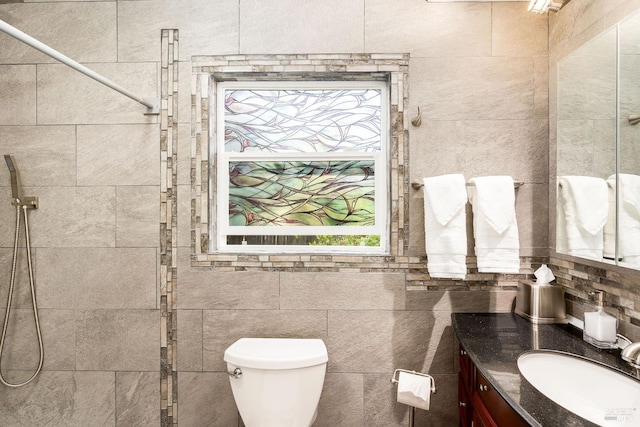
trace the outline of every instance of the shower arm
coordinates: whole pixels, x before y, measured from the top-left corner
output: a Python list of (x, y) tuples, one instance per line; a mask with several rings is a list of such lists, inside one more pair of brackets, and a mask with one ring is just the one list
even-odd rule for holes
[(160, 108), (158, 98), (140, 98), (128, 90), (121, 86), (79, 63), (32, 37), (5, 22), (0, 19), (0, 31), (5, 33), (62, 63), (91, 78), (114, 90), (147, 107), (144, 115), (158, 115)]

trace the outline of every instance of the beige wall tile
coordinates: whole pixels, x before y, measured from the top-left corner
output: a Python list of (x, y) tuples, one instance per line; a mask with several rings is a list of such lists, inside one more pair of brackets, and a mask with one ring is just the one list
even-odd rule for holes
[(585, 0), (566, 5), (561, 14), (550, 15), (549, 23), (549, 37), (551, 45), (564, 41), (575, 36), (585, 30), (590, 26), (597, 22), (602, 29), (604, 25), (604, 21), (603, 17), (619, 8), (630, 1), (622, 0)]
[(178, 378), (178, 388), (180, 392), (180, 410), (179, 422), (181, 426), (190, 427), (202, 426), (221, 427), (238, 426), (237, 408), (234, 401), (227, 373), (203, 373), (181, 372)]
[[(0, 126), (0, 153), (12, 155), (23, 186), (71, 186), (76, 184), (76, 136), (75, 127), (71, 126)], [(10, 184), (10, 176), (7, 168), (3, 166), (0, 170), (0, 182)]]
[[(17, 258), (13, 292), (12, 297), (12, 308), (30, 308), (32, 304), (27, 256), (27, 254), (23, 244), (19, 250)], [(0, 278), (2, 285), (0, 288), (0, 308), (6, 307), (6, 303), (9, 291), (9, 287), (13, 260), (13, 235), (7, 237), (10, 241), (3, 239), (3, 243), (11, 248), (0, 248)], [(24, 234), (20, 232), (19, 242), (24, 242)], [(32, 259), (35, 259), (35, 248), (32, 253)], [(16, 219), (12, 217), (8, 222), (12, 222)], [(37, 296), (39, 291), (36, 291)]]
[(177, 365), (179, 371), (202, 371), (203, 339), (203, 316), (201, 310), (177, 310), (177, 316), (178, 328), (179, 332), (178, 339), (178, 343), (179, 347)]
[(411, 85), (412, 103), (423, 106), (423, 119), (442, 120), (488, 120), (511, 119), (533, 119), (534, 70), (532, 58), (489, 57), (437, 58), (411, 58)]
[(530, 120), (488, 120), (486, 121), (462, 121), (457, 123), (456, 132), (457, 141), (456, 148), (456, 162), (459, 171), (463, 172), (467, 179), (480, 176), (499, 175), (510, 175), (516, 180), (527, 182), (545, 183), (547, 179), (548, 161), (548, 131), (546, 122)]
[(520, 242), (520, 256), (537, 256), (541, 251), (539, 250), (549, 248), (548, 229), (549, 213), (548, 194), (548, 186), (545, 184), (526, 184), (519, 188), (516, 197), (516, 213)]
[(160, 215), (160, 188), (156, 186), (119, 186), (116, 190), (117, 199), (116, 218), (116, 247), (159, 247), (160, 233), (158, 223)]
[(362, 52), (364, 48), (364, 2), (346, 2), (339, 0), (326, 0), (322, 2), (301, 2), (294, 0), (277, 0), (269, 2), (268, 7), (261, 0), (248, 0), (242, 2), (240, 9), (240, 53), (321, 53), (344, 52)]
[[(409, 154), (411, 178), (421, 182), (422, 178), (454, 173), (460, 173), (456, 163), (456, 156), (458, 141), (456, 133), (456, 121), (444, 120), (431, 121), (423, 120), (421, 127), (412, 127), (410, 130), (410, 154)], [(416, 196), (417, 192), (410, 190), (411, 198)], [(412, 113), (416, 111), (414, 106)]]
[[(302, 311), (298, 310), (212, 310), (203, 312), (203, 369), (209, 371), (221, 371), (225, 369), (225, 364), (223, 360), (223, 353), (231, 344), (240, 338), (246, 337), (305, 338), (319, 338), (327, 341), (327, 311), (313, 310)], [(331, 359), (331, 352), (328, 358)]]
[[(0, 110), (0, 125), (32, 125), (36, 123), (36, 89), (35, 85), (36, 77), (36, 67), (32, 65), (0, 65), (0, 85), (3, 89), (0, 92), (0, 104), (3, 106)], [(0, 39), (0, 43), (3, 47), (4, 52), (4, 39)]]
[(40, 205), (36, 211), (30, 213), (31, 240), (33, 247), (113, 247), (115, 243), (115, 189), (111, 187), (26, 187), (25, 192), (39, 197)]
[[(38, 65), (38, 98), (37, 102), (38, 114), (38, 124), (94, 124), (117, 123), (157, 123), (158, 117), (144, 115), (146, 107), (64, 65), (52, 64)], [(158, 98), (158, 67), (156, 63), (90, 63), (84, 65), (142, 98)], [(149, 141), (157, 145), (157, 140)]]
[(160, 173), (160, 156), (158, 155), (160, 132), (157, 124), (135, 125), (78, 126), (78, 146), (77, 150), (78, 174), (78, 185), (158, 185)]
[[(414, 57), (484, 56), (491, 56), (491, 4), (487, 3), (482, 4), (458, 3), (445, 5), (417, 0), (412, 0), (399, 2), (391, 0), (365, 0), (365, 51), (370, 52), (409, 52)], [(402, 25), (402, 31), (398, 31), (398, 25)]]
[(424, 311), (390, 311), (368, 310), (366, 311), (329, 311), (329, 337), (327, 343), (329, 354), (328, 372), (392, 373), (394, 369), (401, 366), (410, 369), (424, 371), (452, 373), (453, 365), (451, 348), (453, 344), (453, 332), (450, 325), (450, 314)]
[(318, 415), (313, 427), (358, 426), (364, 427), (363, 401), (364, 397), (363, 392), (363, 374), (336, 373), (326, 373), (322, 393), (318, 407)]
[[(190, 185), (178, 185), (177, 189), (178, 199), (178, 206), (177, 210), (178, 214), (177, 220), (178, 234), (178, 247), (190, 248), (191, 244), (191, 189)], [(184, 265), (188, 268), (188, 263)]]
[(275, 309), (279, 308), (279, 272), (222, 272), (206, 271), (195, 269), (188, 269), (189, 262), (188, 258), (189, 253), (187, 248), (179, 250), (179, 265), (185, 267), (180, 269), (180, 296), (177, 303), (179, 308), (184, 309)]
[(40, 307), (57, 308), (97, 309), (104, 308), (137, 309), (156, 309), (156, 250), (151, 248), (42, 248), (38, 250), (36, 261), (38, 266), (36, 274)]
[(407, 292), (407, 310), (441, 311), (450, 313), (455, 312), (511, 312), (516, 292), (515, 290), (495, 291), (441, 291), (411, 290)]
[(160, 346), (159, 330), (160, 320), (160, 310), (91, 310), (77, 312), (77, 338), (76, 353), (78, 370), (158, 371), (160, 360), (159, 350)]
[[(116, 2), (78, 2), (74, 4), (64, 2), (53, 4), (38, 3), (28, 4), (4, 4), (1, 15), (3, 20), (34, 38), (80, 63), (93, 62), (112, 62), (116, 60)], [(0, 45), (4, 47), (0, 52), (0, 63), (29, 63), (56, 62), (54, 60), (31, 47), (1, 32)]]
[[(179, 78), (178, 85), (178, 119), (179, 123), (183, 123), (188, 125), (189, 133), (190, 131), (191, 117), (191, 86), (192, 80), (191, 71), (192, 65), (189, 59), (178, 64), (178, 74)], [(189, 149), (188, 147), (185, 154), (189, 155)]]
[(534, 112), (535, 117), (541, 120), (548, 120), (549, 116), (549, 100), (550, 96), (549, 89), (549, 76), (551, 75), (549, 72), (549, 56), (534, 56), (534, 82), (535, 86), (534, 91)]
[(160, 425), (160, 403), (158, 397), (160, 394), (160, 372), (116, 372), (116, 425), (121, 426), (156, 426)]
[[(191, 182), (191, 124), (182, 123), (178, 125), (178, 140), (177, 153), (178, 157), (177, 170), (177, 181), (178, 185), (186, 185), (190, 186)], [(190, 194), (187, 194), (187, 198), (190, 199)], [(188, 115), (188, 119), (190, 115), (189, 111)]]
[(14, 389), (9, 392), (0, 393), (0, 411), (2, 415), (4, 425), (11, 426), (39, 426), (44, 425), (77, 426), (102, 426), (106, 427), (115, 425), (115, 377), (113, 372), (77, 372), (43, 371), (36, 381), (35, 386), (31, 386)]
[(404, 274), (395, 274), (325, 273), (280, 273), (280, 309), (352, 309), (356, 310), (369, 309), (404, 309)]
[(538, 15), (527, 12), (528, 4), (523, 2), (510, 2), (506, 3), (492, 3), (492, 56), (513, 56), (522, 57), (527, 56), (546, 55), (548, 48), (548, 17), (543, 14)]
[[(19, 383), (27, 380), (35, 372), (39, 362), (39, 346), (32, 308), (18, 309), (12, 306), (2, 356), (3, 375), (7, 371), (19, 371), (6, 375), (10, 382)], [(38, 312), (44, 353), (43, 370), (75, 370), (75, 312), (71, 310), (51, 310), (39, 308)], [(0, 312), (4, 321), (5, 312), (3, 303), (3, 308)]]
[[(192, 55), (223, 54), (238, 53), (238, 2), (234, 0), (219, 0), (214, 3), (192, 2), (175, 2), (157, 0), (153, 1), (119, 1), (118, 6), (118, 60), (135, 62), (144, 61), (159, 61), (161, 29), (179, 29), (179, 60), (189, 62)], [(151, 9), (155, 13), (148, 13)]]

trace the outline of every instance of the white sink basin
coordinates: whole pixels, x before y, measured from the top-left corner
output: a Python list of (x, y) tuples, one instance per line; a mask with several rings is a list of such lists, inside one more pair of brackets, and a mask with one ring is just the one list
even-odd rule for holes
[(630, 377), (599, 364), (570, 354), (551, 351), (532, 351), (521, 355), (517, 361), (518, 368), (524, 377), (538, 390), (556, 403), (587, 420), (602, 426), (640, 426), (640, 382)]

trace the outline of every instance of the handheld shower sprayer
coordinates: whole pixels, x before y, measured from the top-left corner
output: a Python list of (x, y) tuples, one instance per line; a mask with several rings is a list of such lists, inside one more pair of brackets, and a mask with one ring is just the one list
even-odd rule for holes
[(38, 206), (38, 197), (22, 197), (21, 190), (20, 180), (18, 171), (13, 160), (13, 156), (5, 154), (4, 157), (6, 163), (9, 170), (11, 183), (12, 197), (12, 204), (14, 205), (25, 206), (29, 209), (36, 209)]
[(21, 201), (19, 190), (19, 182), (18, 173), (15, 167), (12, 156), (4, 154), (4, 156), (10, 175), (12, 194), (12, 198), (18, 205)]
[[(20, 192), (21, 190), (18, 173), (15, 163), (10, 155), (4, 155), (5, 160), (10, 174), (13, 201), (11, 203), (15, 206), (16, 214), (12, 265), (7, 296), (7, 303), (1, 330), (0, 335), (0, 383), (8, 387), (16, 388), (27, 384), (34, 380), (41, 370), (43, 365), (44, 356), (43, 343), (39, 320), (36, 298), (29, 231), (28, 217), (27, 213), (29, 209), (36, 209), (38, 206), (38, 197), (22, 197)], [(3, 352), (9, 324), (14, 290), (16, 283), (20, 228), (21, 218), (24, 218), (24, 231), (26, 254), (28, 269), (28, 273), (35, 328), (37, 336), (39, 349), (39, 360), (37, 368), (31, 377), (24, 381), (17, 383), (11, 383), (6, 380), (2, 371)]]

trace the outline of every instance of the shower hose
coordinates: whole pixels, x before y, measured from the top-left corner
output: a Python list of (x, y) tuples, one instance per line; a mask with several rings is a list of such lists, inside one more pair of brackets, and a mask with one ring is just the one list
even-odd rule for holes
[[(6, 386), (11, 387), (18, 387), (23, 386), (33, 381), (40, 372), (42, 368), (44, 356), (42, 338), (39, 321), (34, 282), (31, 253), (27, 212), (27, 206), (20, 204), (18, 199), (16, 199), (16, 223), (12, 265), (6, 311), (0, 339), (0, 382)], [(15, 282), (16, 274), (18, 245), (20, 225), (21, 208), (24, 214), (26, 247), (32, 306), (39, 347), (39, 361), (38, 366), (34, 374), (27, 380), (21, 383), (13, 384), (6, 381), (2, 374), (2, 370), (1, 366), (6, 334), (8, 326)]]

